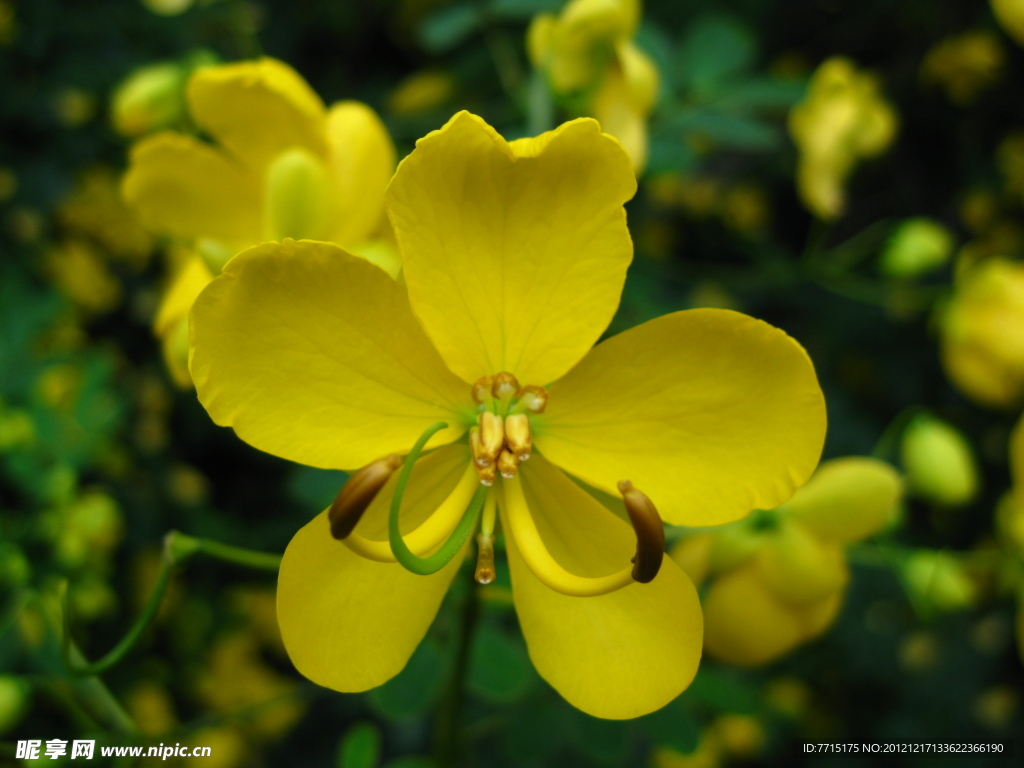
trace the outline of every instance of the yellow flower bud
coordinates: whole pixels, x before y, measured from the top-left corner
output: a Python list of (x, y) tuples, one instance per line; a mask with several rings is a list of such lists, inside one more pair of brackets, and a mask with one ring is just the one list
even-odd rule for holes
[(111, 119), (114, 129), (123, 136), (131, 138), (162, 128), (170, 127), (181, 119), (186, 109), (184, 90), (188, 72), (177, 63), (165, 62), (140, 69), (133, 73), (117, 87), (112, 97), (111, 108)]
[(851, 543), (866, 538), (883, 528), (897, 510), (902, 496), (902, 481), (898, 473), (887, 463), (870, 457), (844, 457), (823, 462), (812, 477), (781, 509), (784, 517), (797, 521), (820, 538), (843, 543)]
[(848, 573), (842, 551), (838, 545), (827, 543), (815, 538), (807, 529), (796, 523), (785, 523), (765, 535), (765, 541), (754, 562), (763, 581), (780, 597), (795, 603), (806, 603), (821, 600), (841, 590), (848, 580)]
[(901, 448), (901, 458), (910, 488), (918, 496), (934, 503), (946, 506), (959, 506), (970, 502), (976, 495), (978, 488), (978, 474), (975, 459), (969, 443), (959, 431), (945, 422), (929, 416), (919, 416), (910, 423), (904, 433)]
[(296, 147), (285, 151), (274, 160), (267, 173), (266, 186), (266, 235), (268, 240), (297, 239), (321, 239), (328, 223), (330, 180), (324, 163), (305, 149)]
[(924, 610), (953, 611), (969, 607), (973, 604), (977, 596), (977, 589), (960, 563), (955, 557), (943, 552), (922, 551), (912, 555), (904, 565), (902, 574), (904, 586), (914, 603)]
[(879, 264), (880, 271), (887, 276), (895, 278), (912, 278), (922, 275), (946, 264), (951, 256), (954, 245), (953, 235), (949, 229), (936, 221), (923, 217), (906, 219), (891, 236), (881, 257)]
[(964, 393), (982, 405), (1004, 408), (1017, 407), (1024, 399), (1024, 266), (1003, 258), (991, 258), (967, 269), (957, 280), (953, 297), (941, 322), (942, 361), (951, 381)]
[(0, 675), (0, 733), (8, 733), (19, 723), (27, 711), (31, 698), (31, 687), (26, 678), (9, 675)]

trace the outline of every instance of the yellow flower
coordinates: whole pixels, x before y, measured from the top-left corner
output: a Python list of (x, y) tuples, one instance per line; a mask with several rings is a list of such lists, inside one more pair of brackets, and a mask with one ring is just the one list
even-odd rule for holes
[(135, 143), (123, 187), (124, 196), (148, 229), (192, 243), (207, 269), (189, 262), (174, 276), (158, 315), (156, 332), (161, 336), (175, 379), (187, 386), (185, 321), (190, 301), (234, 253), (262, 242), (290, 237), (329, 241), (357, 251), (396, 275), (399, 264), (392, 248), (377, 243), (384, 225), (383, 196), (396, 162), (394, 146), (383, 124), (369, 106), (349, 100), (328, 108), (295, 71), (280, 61), (266, 59), (200, 69), (190, 77), (186, 95), (194, 123), (218, 142), (215, 146), (186, 135), (166, 131)]
[(882, 98), (875, 78), (857, 71), (853, 63), (844, 58), (836, 57), (825, 61), (811, 77), (807, 97), (790, 111), (789, 131), (801, 154), (796, 175), (798, 192), (809, 210), (821, 219), (829, 219), (839, 216), (845, 207), (844, 183), (858, 161), (882, 153), (893, 140), (897, 126), (897, 118), (891, 106)]
[(119, 189), (120, 179), (112, 169), (102, 166), (96, 166), (88, 169), (80, 175), (71, 194), (62, 201), (57, 211), (57, 217), (62, 227), (72, 235), (86, 239), (100, 246), (111, 259), (123, 261), (137, 271), (146, 265), (153, 249), (153, 236), (142, 227), (122, 200)]
[(848, 575), (843, 546), (868, 537), (885, 525), (901, 499), (902, 483), (897, 473), (888, 464), (871, 458), (849, 457), (824, 462), (811, 480), (785, 504), (771, 513), (762, 513), (741, 524), (713, 533), (699, 533), (683, 539), (671, 553), (696, 582), (713, 578), (703, 603), (705, 620), (705, 650), (713, 657), (734, 665), (747, 666), (763, 665), (824, 632), (839, 612)]
[(980, 92), (992, 86), (1000, 77), (1005, 61), (1005, 53), (999, 39), (991, 33), (984, 31), (969, 31), (960, 35), (943, 40), (928, 52), (921, 65), (921, 75), (923, 80), (937, 83), (944, 88), (950, 101), (958, 106), (968, 106), (976, 100)]
[(594, 116), (600, 123), (603, 130), (619, 139), (631, 157), (637, 174), (643, 173), (647, 157), (647, 120), (656, 102), (659, 86), (659, 74), (652, 60), (632, 42), (642, 13), (639, 0), (570, 0), (558, 17), (548, 14), (541, 14), (533, 20), (527, 34), (527, 49), (533, 65), (545, 75), (550, 88), (571, 112)]
[(1020, 45), (1024, 45), (1024, 0), (991, 0), (991, 6), (996, 19), (1007, 33), (1011, 37)]
[(948, 376), (963, 393), (982, 405), (999, 408), (1012, 408), (1024, 400), (1024, 265), (996, 256), (968, 268), (957, 278), (954, 294), (943, 316), (940, 328), (942, 361)]
[[(386, 204), (402, 253), (405, 284), (333, 245), (307, 241), (266, 244), (238, 255), (204, 291), (193, 308), (191, 371), (200, 400), (214, 419), (256, 448), (303, 464), (357, 471), (332, 506), (299, 531), (285, 552), (278, 585), (278, 617), (286, 650), (301, 673), (320, 684), (346, 693), (371, 689), (399, 673), (426, 632), (455, 573), (469, 536), (479, 523), (477, 580), (487, 584), (495, 577), (494, 540), (499, 515), (519, 618), (535, 667), (571, 704), (600, 717), (629, 718), (653, 711), (678, 695), (695, 675), (701, 644), (701, 612), (693, 585), (673, 561), (661, 562), (664, 539), (660, 516), (674, 524), (715, 525), (784, 502), (814, 469), (826, 429), (822, 395), (809, 356), (789, 336), (764, 323), (728, 310), (689, 310), (661, 317), (594, 346), (616, 311), (632, 251), (623, 205), (637, 190), (628, 154), (591, 119), (575, 120), (537, 138), (507, 142), (481, 119), (464, 111), (417, 143), (390, 183)], [(585, 487), (620, 507), (618, 517)], [(426, 440), (434, 451), (416, 461)]]

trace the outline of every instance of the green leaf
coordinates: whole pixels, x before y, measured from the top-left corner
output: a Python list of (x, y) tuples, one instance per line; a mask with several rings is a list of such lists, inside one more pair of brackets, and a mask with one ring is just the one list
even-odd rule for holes
[(576, 726), (573, 730), (573, 740), (578, 750), (598, 764), (617, 766), (626, 765), (633, 746), (635, 732), (631, 722), (604, 720), (581, 713), (576, 713)]
[(774, 126), (756, 119), (714, 112), (693, 112), (680, 120), (678, 124), (684, 135), (709, 139), (722, 148), (750, 151), (764, 151), (776, 149), (780, 142), (780, 135)]
[(563, 0), (494, 0), (490, 3), (489, 11), (494, 17), (511, 20), (529, 20), (536, 15), (544, 13), (556, 14), (560, 11), (564, 4)]
[(806, 82), (775, 78), (752, 78), (729, 86), (728, 90), (715, 105), (721, 110), (757, 111), (762, 110), (786, 110), (802, 99), (806, 92)]
[(396, 759), (386, 764), (385, 768), (437, 768), (437, 764), (432, 759), (421, 756), (404, 756)]
[(338, 768), (375, 768), (380, 758), (381, 750), (381, 735), (379, 729), (371, 722), (365, 721), (356, 724), (349, 729), (339, 745)]
[(704, 665), (698, 672), (693, 682), (682, 696), (683, 702), (697, 701), (717, 711), (750, 714), (756, 711), (759, 699), (758, 692), (753, 686), (736, 676), (725, 671)]
[(369, 696), (372, 703), (383, 716), (392, 720), (406, 719), (423, 714), (430, 710), (440, 694), (443, 687), (445, 664), (444, 656), (434, 641), (428, 639), (421, 643), (402, 672), (394, 678), (371, 692)]
[(750, 69), (757, 56), (757, 40), (747, 27), (733, 18), (717, 14), (708, 14), (699, 18), (691, 25), (680, 48), (677, 65), (681, 79), (697, 94), (709, 96), (717, 92), (726, 81)]
[(471, 690), (483, 698), (498, 703), (509, 703), (520, 699), (530, 691), (536, 680), (536, 675), (521, 642), (517, 643), (494, 624), (484, 624), (476, 634), (471, 652), (468, 683)]
[(680, 703), (679, 698), (662, 709), (641, 718), (635, 722), (647, 733), (651, 741), (661, 746), (668, 747), (683, 754), (689, 754), (696, 750), (700, 736), (699, 724), (693, 714)]
[(480, 27), (482, 19), (481, 11), (477, 5), (466, 3), (461, 3), (440, 8), (425, 19), (420, 29), (420, 41), (425, 50), (435, 54), (448, 52), (463, 42)]

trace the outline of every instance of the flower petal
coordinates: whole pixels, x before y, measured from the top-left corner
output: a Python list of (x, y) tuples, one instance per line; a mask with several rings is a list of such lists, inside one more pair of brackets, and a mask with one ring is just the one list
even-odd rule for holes
[(388, 190), (388, 208), (403, 255), (406, 280), (413, 309), (452, 371), (470, 383), (483, 375), (509, 370), (525, 384), (544, 384), (561, 376), (584, 355), (610, 322), (619, 300), (632, 249), (622, 204), (635, 193), (636, 185), (628, 157), (616, 140), (602, 134), (595, 120), (575, 120), (537, 138), (508, 143), (480, 118), (462, 111), (443, 128), (418, 141), (416, 149), (402, 162)]
[(168, 132), (159, 134), (136, 143), (132, 148), (129, 168), (123, 180), (122, 194), (145, 227), (159, 233), (191, 239), (205, 237), (233, 244), (246, 245), (257, 242), (262, 232), (261, 183), (245, 169), (222, 152), (192, 137)]
[(287, 240), (258, 246), (234, 257), (200, 296), (193, 309), (191, 370), (199, 398), (216, 423), (234, 428), (239, 437), (255, 447), (290, 460), (320, 467), (354, 469), (390, 453), (405, 453), (429, 424), (445, 419), (453, 426), (439, 434), (434, 444), (447, 443), (463, 431), (464, 416), (456, 411), (461, 405), (472, 406), (467, 387), (448, 371), (413, 316), (403, 287), (376, 266), (329, 243)]
[(377, 114), (369, 107), (356, 101), (345, 101), (332, 106), (327, 117), (327, 133), (329, 145), (328, 167), (333, 184), (335, 230), (330, 240), (346, 247), (356, 247), (368, 240), (386, 221), (384, 213), (384, 195), (397, 163), (395, 148), (387, 131)]
[(848, 581), (849, 575), (843, 551), (837, 543), (819, 540), (804, 525), (784, 520), (777, 529), (767, 535), (753, 562), (763, 582), (779, 596), (789, 602), (803, 606), (823, 599), (842, 590)]
[(667, 522), (697, 526), (716, 525), (740, 519), (756, 508), (771, 509), (788, 499), (811, 474), (820, 456), (826, 425), (824, 400), (810, 359), (800, 345), (777, 328), (729, 310), (696, 309), (660, 317), (603, 342), (551, 389), (547, 413), (535, 419), (534, 443), (549, 460), (596, 487), (614, 493), (617, 481), (627, 479), (651, 498)]
[(885, 462), (869, 457), (845, 457), (823, 462), (814, 475), (784, 506), (785, 515), (799, 521), (818, 536), (828, 540), (849, 543), (864, 539), (882, 528), (895, 510), (901, 499), (903, 488), (902, 480), (894, 468)]
[[(696, 672), (700, 656), (702, 625), (700, 606), (693, 584), (673, 561), (666, 558), (657, 577), (650, 583), (633, 585), (600, 597), (569, 597), (549, 589), (536, 578), (523, 561), (515, 542), (506, 536), (516, 609), (532, 660), (539, 673), (573, 705), (589, 714), (610, 719), (632, 718), (654, 711), (672, 700), (688, 686)], [(635, 549), (632, 529), (541, 457), (536, 455), (520, 468), (525, 492), (542, 535), (552, 554), (567, 568), (581, 575), (598, 576), (627, 561)]]
[[(360, 557), (332, 537), (326, 511), (298, 531), (286, 550), (279, 575), (277, 599), (278, 620), (286, 650), (299, 672), (317, 684), (343, 692), (360, 692), (376, 687), (400, 672), (426, 633), (463, 558), (457, 557), (431, 577), (413, 574), (397, 563), (380, 563)], [(440, 504), (455, 485), (469, 458), (465, 450), (454, 446), (437, 451), (416, 465), (403, 501), (403, 515), (417, 522)], [(393, 479), (366, 513), (357, 530), (379, 530), (385, 521), (395, 483)]]
[(167, 289), (161, 302), (154, 324), (154, 332), (161, 340), (165, 362), (174, 382), (181, 388), (191, 387), (192, 383), (188, 368), (189, 343), (188, 336), (188, 316), (195, 299), (214, 277), (203, 259), (194, 254), (189, 254), (184, 260)]
[(196, 123), (253, 170), (260, 173), (275, 156), (290, 148), (301, 147), (322, 157), (326, 154), (325, 131), (326, 110), (322, 101), (301, 76), (287, 64), (271, 58), (199, 69), (191, 78), (188, 85), (189, 106)]
[(744, 566), (721, 576), (713, 582), (703, 601), (705, 624), (704, 647), (709, 656), (729, 664), (748, 667), (764, 664), (790, 651), (799, 644), (824, 631), (835, 617), (842, 602), (842, 591), (837, 591), (817, 601), (798, 606), (779, 597), (759, 576), (755, 566)]

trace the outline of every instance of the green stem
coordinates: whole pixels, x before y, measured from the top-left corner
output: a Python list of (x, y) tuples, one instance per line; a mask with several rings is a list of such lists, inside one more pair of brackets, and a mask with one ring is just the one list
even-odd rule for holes
[(421, 436), (406, 458), (399, 476), (392, 499), (389, 518), (389, 541), (393, 554), (400, 564), (408, 570), (419, 575), (429, 575), (440, 571), (458, 554), (476, 526), (488, 489), (480, 485), (459, 522), (448, 538), (435, 553), (427, 557), (419, 557), (409, 549), (400, 531), (400, 514), (402, 500), (414, 465), (426, 444), (433, 435), (449, 425), (444, 422), (437, 422), (429, 427)]
[(478, 592), (476, 582), (471, 580), (462, 602), (454, 664), (445, 699), (438, 714), (435, 724), (435, 754), (440, 765), (453, 767), (457, 764), (461, 749), (461, 714), (465, 699), (465, 681), (468, 670), (473, 637), (480, 611)]
[(78, 676), (95, 676), (120, 663), (137, 644), (157, 615), (168, 587), (175, 567), (183, 564), (198, 553), (230, 563), (261, 570), (278, 570), (282, 558), (274, 554), (249, 550), (206, 539), (189, 536), (173, 530), (165, 538), (162, 560), (156, 583), (143, 609), (130, 629), (110, 651), (97, 661), (89, 663), (74, 647), (71, 632), (72, 620), (67, 580), (60, 587), (63, 627), (61, 642), (61, 650), (64, 664), (71, 673)]
[(200, 554), (226, 562), (254, 569), (275, 571), (279, 570), (282, 557), (276, 554), (255, 551), (203, 538), (194, 537), (172, 530), (166, 537), (165, 543), (175, 563), (181, 563), (196, 554)]

